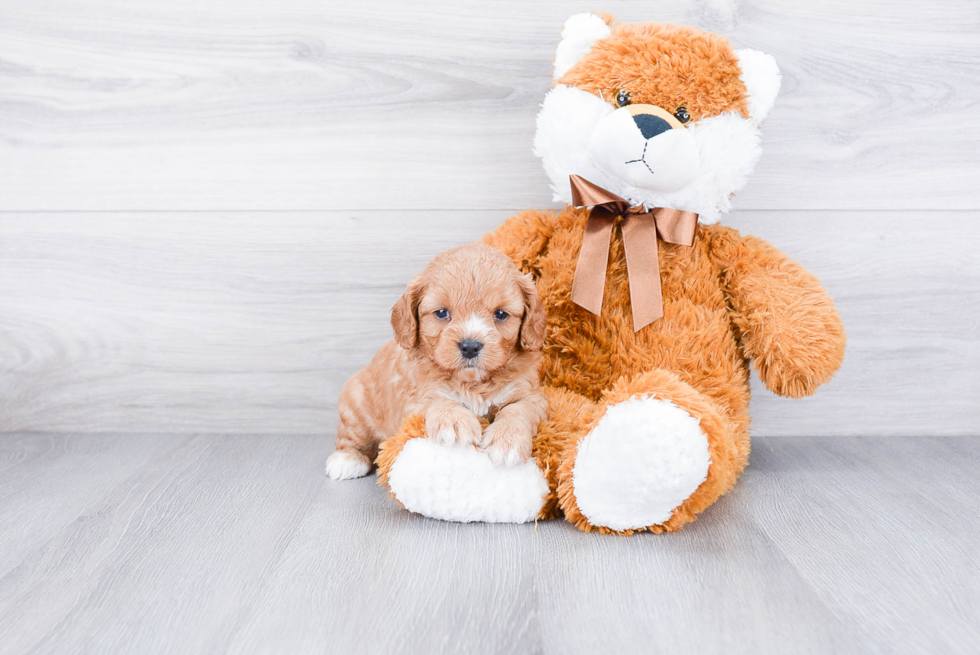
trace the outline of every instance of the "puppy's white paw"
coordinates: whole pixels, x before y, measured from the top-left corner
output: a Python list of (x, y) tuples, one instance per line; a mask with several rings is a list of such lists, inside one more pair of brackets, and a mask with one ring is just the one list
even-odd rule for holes
[(463, 408), (457, 410), (426, 416), (426, 431), (428, 437), (443, 445), (461, 444), (462, 445), (475, 444), (479, 442), (482, 431), (482, 427), (478, 418), (471, 412)]
[(511, 425), (504, 421), (498, 421), (489, 425), (483, 432), (480, 445), (494, 464), (499, 465), (516, 466), (525, 462), (531, 457), (532, 443), (533, 436), (520, 428)]
[(517, 450), (494, 444), (484, 450), (491, 460), (496, 465), (516, 466), (528, 460)]
[(344, 480), (362, 477), (366, 475), (370, 472), (371, 466), (366, 457), (357, 455), (342, 451), (336, 451), (327, 458), (326, 463), (326, 475), (334, 480)]

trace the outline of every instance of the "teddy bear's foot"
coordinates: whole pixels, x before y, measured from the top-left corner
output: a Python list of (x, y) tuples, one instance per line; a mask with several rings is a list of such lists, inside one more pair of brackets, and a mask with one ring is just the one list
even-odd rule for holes
[(707, 479), (711, 462), (708, 439), (696, 418), (672, 402), (652, 397), (634, 397), (608, 407), (602, 418), (579, 443), (572, 471), (575, 501), (578, 509), (591, 526), (617, 531), (630, 531), (664, 523)]
[(408, 421), (402, 434), (384, 443), (378, 460), (379, 480), (406, 509), (433, 518), (450, 521), (522, 523), (535, 520), (542, 510), (549, 487), (541, 470), (533, 459), (515, 466), (495, 465), (487, 454), (469, 445), (443, 445), (425, 437), (421, 419)]

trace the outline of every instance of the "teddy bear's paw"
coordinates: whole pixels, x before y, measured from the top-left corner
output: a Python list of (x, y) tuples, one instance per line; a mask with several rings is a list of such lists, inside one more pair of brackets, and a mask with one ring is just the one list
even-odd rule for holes
[(581, 513), (592, 525), (617, 530), (631, 530), (661, 524), (669, 519), (675, 509), (691, 496), (706, 479), (711, 461), (707, 439), (697, 419), (671, 402), (651, 397), (637, 397), (611, 406), (589, 434), (579, 443), (573, 470), (573, 484), (576, 503)]
[(407, 441), (389, 471), (387, 484), (391, 492), (406, 509), (433, 518), (452, 521), (469, 522), (475, 521), (521, 523), (536, 520), (550, 488), (535, 460), (512, 466), (495, 466), (488, 455), (471, 446), (443, 445), (429, 439), (414, 438)]

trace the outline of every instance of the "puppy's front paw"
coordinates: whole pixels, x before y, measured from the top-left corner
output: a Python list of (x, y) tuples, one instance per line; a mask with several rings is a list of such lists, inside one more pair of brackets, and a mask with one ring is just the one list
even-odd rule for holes
[(445, 445), (456, 444), (475, 444), (479, 442), (482, 430), (480, 422), (476, 415), (462, 407), (452, 409), (431, 411), (426, 416), (426, 428), (427, 436), (437, 442)]
[(481, 446), (494, 464), (511, 466), (515, 466), (527, 461), (531, 457), (533, 436), (525, 430), (504, 421), (498, 421), (487, 426), (482, 435)]

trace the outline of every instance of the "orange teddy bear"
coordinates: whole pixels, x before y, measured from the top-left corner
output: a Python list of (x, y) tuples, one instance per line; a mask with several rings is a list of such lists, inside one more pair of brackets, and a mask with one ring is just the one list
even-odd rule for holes
[(733, 50), (725, 38), (680, 25), (614, 23), (610, 17), (582, 13), (567, 20), (555, 58), (555, 82), (541, 106), (534, 146), (551, 180), (556, 199), (570, 205), (562, 211), (524, 211), (511, 218), (482, 241), (507, 253), (523, 271), (533, 274), (549, 318), (541, 379), (550, 403), (549, 418), (541, 424), (534, 443), (534, 461), (514, 467), (496, 466), (472, 447), (442, 446), (426, 438), (421, 417), (410, 417), (400, 433), (383, 444), (378, 460), (380, 480), (407, 509), (437, 518), (462, 521), (525, 521), (562, 515), (581, 529), (624, 534), (677, 530), (733, 487), (749, 456), (749, 359), (768, 388), (781, 396), (806, 397), (831, 378), (843, 359), (845, 337), (840, 317), (817, 279), (766, 242), (716, 224), (760, 156), (759, 126), (778, 94), (780, 74), (772, 57), (753, 50)]

